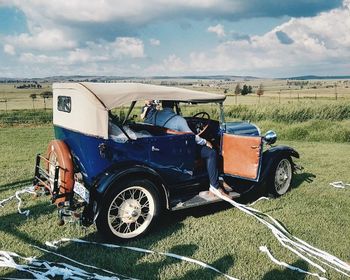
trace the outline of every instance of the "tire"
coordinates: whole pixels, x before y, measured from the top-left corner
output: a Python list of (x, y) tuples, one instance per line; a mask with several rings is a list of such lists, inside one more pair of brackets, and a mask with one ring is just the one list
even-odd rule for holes
[(267, 181), (268, 193), (274, 196), (275, 197), (279, 197), (283, 195), (288, 192), (291, 188), (291, 184), (293, 175), (293, 172), (292, 161), (290, 157), (281, 156), (283, 157), (278, 158), (275, 162), (271, 169), (271, 171), (269, 177)]
[(103, 200), (99, 214), (96, 220), (96, 225), (99, 232), (106, 238), (114, 241), (131, 240), (141, 237), (147, 233), (155, 223), (158, 218), (161, 211), (160, 201), (156, 186), (150, 181), (145, 179), (143, 180), (131, 180), (125, 181), (114, 187), (106, 196), (106, 201)]
[[(72, 157), (69, 149), (65, 142), (61, 140), (53, 140), (49, 143), (46, 154), (48, 161), (46, 168), (50, 178), (54, 178), (55, 170), (56, 166), (60, 167), (58, 179), (59, 194), (71, 193), (73, 189), (74, 183), (74, 171)], [(57, 204), (62, 203), (69, 199), (68, 196), (64, 196), (55, 200), (54, 203)], [(53, 190), (53, 181), (49, 181), (50, 186), (49, 190), (51, 194)]]

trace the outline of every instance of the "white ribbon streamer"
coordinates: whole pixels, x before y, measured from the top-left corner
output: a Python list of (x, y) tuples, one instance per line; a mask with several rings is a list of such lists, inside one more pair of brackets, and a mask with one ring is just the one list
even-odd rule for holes
[(262, 200), (270, 200), (270, 198), (266, 197), (262, 196), (264, 197), (261, 197), (248, 205), (251, 206), (252, 206), (258, 202)]
[[(43, 261), (32, 257), (25, 257), (21, 256), (16, 253), (7, 251), (0, 251), (0, 267), (3, 267), (15, 269), (19, 271), (31, 274), (35, 278), (33, 279), (47, 280), (51, 279), (55, 277), (59, 277), (63, 279), (81, 280), (88, 279), (111, 280), (128, 279), (132, 278), (119, 278), (120, 276), (116, 274), (110, 273), (114, 276), (106, 276), (100, 275), (96, 273), (91, 273), (77, 267), (64, 263), (55, 263), (47, 261)], [(17, 263), (15, 259), (21, 260), (26, 262), (28, 264), (21, 264)], [(1, 278), (4, 279), (20, 279), (18, 278)]]
[(52, 248), (57, 249), (60, 244), (67, 242), (73, 242), (77, 243), (97, 245), (109, 248), (125, 249), (138, 252), (149, 254), (157, 254), (169, 257), (196, 264), (206, 269), (209, 269), (218, 273), (231, 280), (238, 280), (238, 279), (228, 275), (209, 265), (201, 261), (196, 260), (188, 257), (182, 256), (175, 254), (172, 253), (158, 252), (146, 249), (135, 247), (115, 245), (116, 244), (103, 243), (99, 243), (91, 241), (87, 241), (79, 239), (75, 239), (63, 238), (62, 239), (45, 243), (47, 246)]
[(79, 262), (73, 259), (58, 253), (50, 251), (35, 245), (29, 245), (35, 248), (44, 252), (52, 254), (60, 257), (82, 266), (90, 268), (97, 270), (100, 270), (109, 274), (116, 276), (122, 276), (123, 278), (130, 279), (134, 279), (136, 278), (132, 278), (119, 274), (117, 274), (111, 271), (104, 269), (91, 265), (86, 264), (81, 262)]
[(238, 203), (234, 201), (228, 197), (218, 193), (219, 197), (245, 213), (254, 217), (263, 224), (268, 227), (280, 243), (283, 246), (291, 251), (304, 260), (324, 273), (327, 271), (324, 268), (309, 259), (305, 254), (311, 257), (341, 273), (349, 277), (350, 277), (345, 271), (350, 272), (350, 265), (336, 257), (326, 252), (321, 250), (314, 247), (302, 240), (295, 237), (288, 232), (279, 222), (269, 215), (248, 206), (243, 205)]
[(4, 207), (4, 203), (5, 204), (15, 198), (18, 200), (18, 207), (17, 205), (18, 213), (19, 213), (28, 217), (30, 213), (30, 210), (28, 210), (22, 211), (21, 209), (22, 201), (20, 197), (20, 195), (25, 193), (36, 194), (33, 186), (29, 186), (31, 187), (26, 187), (23, 189), (15, 192), (15, 194), (1, 201), (0, 202), (0, 207)]
[(335, 187), (334, 188), (346, 189), (344, 188), (346, 187), (350, 187), (350, 184), (345, 183), (341, 181), (335, 181), (337, 182), (333, 182), (328, 185)]
[[(238, 203), (223, 195), (216, 193), (219, 197), (245, 213), (254, 217), (263, 224), (269, 228), (282, 246), (288, 249), (304, 260), (324, 273), (327, 271), (324, 268), (307, 257), (311, 257), (344, 275), (350, 277), (346, 272), (350, 272), (350, 265), (336, 257), (326, 252), (314, 247), (302, 240), (290, 234), (279, 222), (269, 215), (250, 207)], [(85, 273), (77, 270), (72, 272), (72, 267), (66, 264), (61, 264), (65, 268), (52, 266), (49, 262), (42, 262), (28, 258), (22, 257), (12, 252), (0, 251), (0, 267), (4, 266), (31, 273), (34, 277), (35, 272), (32, 273), (36, 263), (39, 267), (44, 266), (48, 269), (46, 273), (63, 276), (63, 279), (67, 279), (68, 275), (73, 276), (69, 279), (84, 279), (79, 277), (74, 274)], [(46, 242), (46, 245), (57, 249), (57, 245), (66, 242), (73, 242), (98, 245), (110, 248), (122, 248), (138, 252), (150, 254), (158, 254), (196, 264), (202, 267), (216, 272), (232, 280), (238, 280), (201, 261), (178, 255), (171, 253), (157, 252), (150, 250), (140, 248), (103, 243), (91, 242), (78, 239), (70, 239), (64, 238), (58, 241)], [(35, 194), (34, 187), (30, 186), (18, 191), (13, 195), (6, 199), (0, 201), (0, 207), (4, 207), (4, 204), (15, 198), (19, 201), (17, 208), (19, 213), (28, 216), (30, 212), (29, 210), (21, 211), (22, 202), (20, 195), (24, 193), (30, 193)], [(101, 270), (107, 273), (113, 274), (113, 272), (84, 264), (78, 262), (62, 255), (46, 250), (47, 252), (60, 256), (78, 264), (91, 268)], [(266, 253), (274, 262), (289, 268), (294, 267), (274, 259), (266, 247), (262, 246), (260, 250)], [(20, 258), (31, 263), (31, 266), (19, 265), (14, 261), (13, 257)], [(329, 184), (337, 188), (344, 188), (349, 185), (340, 181)], [(305, 272), (308, 274), (318, 277), (323, 280), (326, 279), (315, 273)], [(253, 205), (257, 202), (263, 199), (269, 199), (265, 197), (261, 198), (249, 205)], [(95, 279), (120, 279), (101, 276), (102, 278)], [(38, 279), (47, 279), (43, 273)], [(34, 246), (36, 248), (43, 251), (46, 251), (40, 247)], [(300, 268), (294, 269), (300, 272)], [(99, 277), (96, 273), (96, 277)]]
[(302, 269), (288, 264), (284, 262), (282, 262), (273, 257), (273, 256), (266, 246), (260, 246), (259, 248), (261, 252), (262, 252), (266, 253), (271, 260), (272, 261), (277, 264), (281, 266), (283, 266), (289, 269), (313, 276), (317, 277), (321, 280), (327, 280), (327, 278), (322, 277), (319, 275), (315, 273), (311, 273)]

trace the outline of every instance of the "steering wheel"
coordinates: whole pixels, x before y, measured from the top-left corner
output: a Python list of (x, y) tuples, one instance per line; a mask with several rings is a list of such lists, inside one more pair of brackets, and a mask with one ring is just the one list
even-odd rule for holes
[(194, 118), (198, 118), (202, 119), (206, 118), (207, 120), (206, 124), (202, 122), (198, 122), (196, 125), (195, 129), (198, 136), (200, 136), (207, 130), (209, 126), (210, 116), (208, 113), (203, 111), (203, 112), (196, 113), (196, 114), (191, 117)]

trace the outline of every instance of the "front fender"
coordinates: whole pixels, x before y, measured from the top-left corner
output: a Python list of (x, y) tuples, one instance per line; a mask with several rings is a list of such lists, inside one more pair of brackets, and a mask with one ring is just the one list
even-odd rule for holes
[(286, 157), (290, 157), (299, 158), (300, 156), (298, 152), (294, 149), (288, 146), (278, 145), (280, 146), (275, 146), (263, 152), (262, 165), (260, 180), (262, 181), (266, 179), (273, 165), (277, 159), (283, 156)]

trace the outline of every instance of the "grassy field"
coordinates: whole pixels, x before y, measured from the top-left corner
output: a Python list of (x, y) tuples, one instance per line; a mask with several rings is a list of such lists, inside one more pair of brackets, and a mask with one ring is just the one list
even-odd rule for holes
[[(230, 81), (210, 82), (212, 81), (203, 81), (187, 88), (203, 91), (213, 92), (222, 94), (226, 91), (227, 96), (226, 105), (243, 104), (247, 105), (256, 104), (297, 103), (301, 101), (313, 102), (313, 101), (326, 103), (338, 100), (347, 101), (345, 100), (350, 100), (350, 82), (347, 80), (321, 80), (295, 81), (260, 79), (255, 80), (237, 81), (234, 82)], [(245, 84), (252, 87), (253, 93), (243, 96), (239, 95), (236, 97), (234, 93), (237, 84), (238, 82), (241, 88)], [(260, 85), (263, 85), (264, 94), (259, 98), (255, 93)]]
[[(345, 142), (350, 142), (350, 102), (338, 102), (326, 104), (321, 103), (313, 104), (302, 102), (298, 104), (277, 104), (273, 106), (263, 104), (257, 105), (241, 105), (235, 106), (225, 105), (225, 115), (226, 121), (244, 120), (255, 123), (265, 132), (268, 130), (273, 129), (277, 132), (280, 139), (291, 140)], [(22, 110), (0, 111), (0, 127), (37, 125), (51, 123), (52, 119), (52, 110), (44, 110)], [(215, 104), (211, 106), (208, 105), (182, 106), (183, 116), (190, 116), (200, 111), (205, 111), (209, 113), (213, 119), (219, 119), (219, 114), (218, 105)], [(137, 106), (131, 115), (135, 114), (138, 115), (141, 109)], [(125, 109), (124, 114), (126, 113), (127, 109)]]
[[(44, 108), (44, 99), (40, 97), (40, 93), (47, 91), (51, 91), (52, 89), (51, 84), (45, 83), (47, 84), (42, 84), (42, 88), (38, 89), (31, 88), (25, 89), (19, 89), (15, 87), (23, 83), (12, 83), (10, 84), (0, 84), (0, 110), (29, 109), (40, 109)], [(50, 100), (46, 100), (46, 108), (52, 108), (52, 99), (48, 99)], [(30, 96), (32, 94), (37, 94), (37, 98), (33, 100)]]
[[(259, 246), (266, 245), (278, 259), (308, 270), (308, 265), (280, 246), (267, 229), (251, 217), (222, 203), (215, 205), (172, 213), (166, 213), (154, 231), (143, 239), (126, 244), (163, 252), (171, 252), (201, 260), (239, 279), (312, 279), (296, 272), (284, 269), (274, 264), (263, 254), (259, 252)], [(302, 154), (299, 163), (305, 167), (303, 173), (296, 175), (291, 192), (279, 199), (258, 202), (255, 207), (282, 221), (294, 235), (349, 262), (350, 234), (350, 202), (349, 189), (341, 190), (330, 187), (329, 182), (341, 180), (350, 183), (350, 143), (343, 143), (288, 141), (282, 141), (294, 147)], [(58, 227), (55, 207), (50, 204), (47, 197), (34, 198), (27, 194), (24, 200), (24, 207), (31, 211), (31, 215), (27, 218), (16, 213), (16, 204), (13, 202), (0, 209), (0, 249), (14, 251), (26, 256), (33, 256), (52, 261), (65, 261), (52, 255), (43, 253), (29, 246), (33, 244), (43, 247), (45, 241), (67, 237), (79, 237), (89, 240), (102, 241), (93, 226), (85, 230), (74, 224)], [(122, 250), (101, 248), (93, 246), (68, 244), (57, 251), (77, 260), (96, 265), (129, 276), (142, 279), (224, 279), (215, 273), (197, 266), (156, 255), (150, 255)], [(51, 125), (6, 127), (0, 128), (0, 200), (13, 194), (15, 190), (29, 184), (33, 173), (34, 159), (35, 153), (45, 151), (47, 143), (53, 137)], [(30, 276), (0, 268), (0, 278), (9, 277)], [(329, 270), (328, 279), (343, 279), (340, 274)], [(317, 272), (313, 267), (310, 271)]]
[[(226, 89), (227, 96), (226, 105), (242, 104), (246, 105), (259, 104), (283, 104), (298, 103), (303, 101), (315, 104), (322, 103), (327, 104), (335, 102), (346, 102), (350, 101), (350, 80), (321, 80), (299, 81), (273, 80), (269, 80), (255, 79), (257, 80), (237, 81), (193, 81), (193, 86), (182, 86), (184, 87), (196, 90), (223, 94)], [(15, 87), (23, 83), (0, 84), (0, 110), (29, 109), (40, 109), (44, 108), (44, 100), (40, 97), (40, 93), (47, 91), (51, 91), (51, 84), (47, 83), (43, 83), (41, 89), (18, 89)], [(242, 88), (244, 84), (252, 86), (253, 93), (243, 96), (234, 96), (234, 91), (238, 82)], [(264, 94), (259, 98), (255, 93), (261, 83), (264, 89)], [(52, 99), (48, 99), (46, 105), (47, 108), (52, 108)], [(30, 97), (32, 93), (37, 94), (37, 98), (33, 101)], [(157, 80), (154, 80), (153, 83), (161, 83)]]

